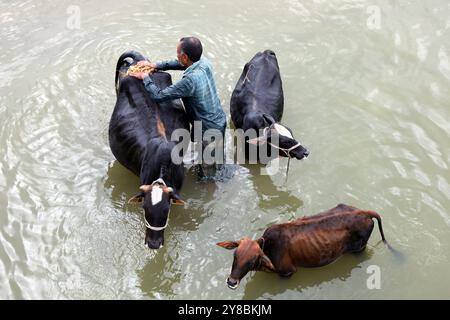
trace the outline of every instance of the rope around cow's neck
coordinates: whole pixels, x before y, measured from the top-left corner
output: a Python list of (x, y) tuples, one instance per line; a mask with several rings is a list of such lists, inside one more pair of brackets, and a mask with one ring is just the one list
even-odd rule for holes
[(270, 142), (268, 142), (270, 145), (276, 148), (277, 148), (282, 151), (286, 154), (288, 158), (288, 162), (287, 166), (286, 175), (285, 183), (287, 183), (288, 178), (288, 174), (290, 165), (290, 161), (292, 157), (291, 158), (290, 151), (291, 151), (296, 148), (300, 146), (301, 144), (302, 143), (298, 143), (292, 147), (287, 149), (285, 148), (278, 147), (274, 145)]
[[(151, 230), (155, 231), (159, 231), (163, 230), (168, 226), (168, 222), (169, 218), (167, 218), (166, 223), (164, 226), (160, 227), (155, 227), (150, 225), (145, 216), (145, 210), (144, 212), (144, 218), (145, 226)], [(168, 216), (170, 212), (170, 208), (168, 214)]]
[[(301, 146), (301, 143), (298, 143), (293, 146), (289, 148), (282, 148), (273, 144), (267, 140), (266, 140), (268, 144), (275, 148), (280, 150), (284, 152), (288, 158), (288, 162), (287, 166), (286, 177), (285, 183), (287, 183), (289, 169), (291, 157), (290, 152), (300, 146)], [(269, 130), (270, 126), (263, 129), (263, 135), (267, 137), (267, 130)]]

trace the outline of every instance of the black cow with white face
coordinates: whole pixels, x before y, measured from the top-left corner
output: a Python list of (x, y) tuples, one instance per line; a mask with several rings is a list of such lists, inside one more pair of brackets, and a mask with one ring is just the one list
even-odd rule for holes
[[(144, 211), (144, 219), (146, 227), (145, 244), (152, 249), (159, 249), (164, 243), (164, 230), (167, 226), (171, 204), (184, 204), (179, 195), (184, 179), (184, 170), (183, 163), (178, 164), (173, 162), (171, 155), (172, 151), (179, 142), (189, 144), (189, 140), (171, 141), (172, 132), (177, 129), (183, 129), (189, 132), (189, 122), (179, 99), (161, 103), (154, 102), (145, 91), (142, 81), (130, 76), (125, 76), (129, 67), (146, 58), (136, 51), (128, 51), (121, 55), (117, 63), (116, 72), (116, 85), (117, 101), (109, 124), (109, 141), (112, 152), (119, 162), (139, 177), (141, 185), (139, 193), (130, 199), (128, 203), (137, 203), (142, 204)], [(170, 74), (163, 72), (156, 72), (151, 75), (154, 82), (162, 89), (172, 84)]]
[[(256, 54), (251, 61), (246, 64), (239, 80), (232, 94), (230, 104), (231, 118), (236, 128), (246, 131), (250, 129), (256, 130), (258, 137), (254, 139), (248, 139), (247, 142), (256, 145), (261, 145), (266, 143), (279, 150), (279, 156), (299, 159), (303, 159), (309, 155), (309, 151), (304, 147), (294, 138), (291, 130), (280, 123), (283, 114), (284, 100), (281, 77), (277, 60), (275, 53), (269, 49)], [(248, 152), (248, 148), (246, 148), (246, 156)]]

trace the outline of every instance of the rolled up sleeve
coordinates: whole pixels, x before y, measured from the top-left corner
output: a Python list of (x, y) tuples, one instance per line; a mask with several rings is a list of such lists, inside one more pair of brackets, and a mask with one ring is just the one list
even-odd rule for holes
[(187, 68), (181, 64), (177, 59), (173, 59), (175, 60), (169, 60), (158, 62), (156, 64), (156, 68), (159, 70), (165, 71), (168, 70), (184, 70)]
[(150, 96), (155, 102), (159, 102), (192, 96), (194, 91), (194, 82), (188, 77), (184, 77), (176, 83), (166, 88), (161, 90), (152, 80), (150, 76), (146, 76), (143, 80), (144, 86), (146, 90)]

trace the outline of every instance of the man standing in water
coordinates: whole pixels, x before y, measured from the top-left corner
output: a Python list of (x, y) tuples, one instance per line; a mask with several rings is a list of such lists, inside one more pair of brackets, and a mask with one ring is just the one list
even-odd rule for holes
[[(157, 102), (181, 98), (183, 102), (190, 122), (192, 126), (191, 131), (191, 140), (202, 144), (202, 156), (210, 141), (205, 135), (206, 130), (214, 129), (219, 131), (221, 135), (220, 141), (215, 140), (214, 143), (221, 148), (223, 158), (223, 144), (226, 125), (226, 116), (222, 108), (217, 92), (211, 64), (202, 54), (203, 49), (200, 40), (195, 37), (183, 37), (179, 42), (176, 49), (177, 55), (177, 59), (153, 63), (146, 61), (140, 61), (137, 66), (149, 66), (157, 70), (185, 70), (182, 79), (176, 83), (164, 89), (162, 89), (155, 85), (147, 73), (143, 72), (133, 73), (130, 75), (143, 80), (144, 86), (152, 99)], [(221, 165), (206, 165), (202, 160), (201, 173), (204, 177), (211, 177), (215, 175), (217, 169)], [(194, 122), (201, 122), (202, 136), (201, 141), (194, 141)], [(216, 154), (210, 153), (213, 157)]]

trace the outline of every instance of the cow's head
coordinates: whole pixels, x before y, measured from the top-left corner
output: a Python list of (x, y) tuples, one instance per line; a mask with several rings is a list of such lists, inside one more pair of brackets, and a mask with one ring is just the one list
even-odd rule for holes
[[(254, 57), (245, 65), (244, 70), (244, 74), (247, 74), (247, 71), (254, 72), (260, 72), (266, 76), (260, 79), (257, 79), (251, 76), (247, 79), (255, 81), (259, 86), (267, 80), (271, 85), (270, 87), (275, 90), (280, 90), (282, 87), (279, 67), (276, 55), (274, 51), (269, 49), (262, 52), (256, 53)], [(254, 71), (250, 70), (254, 68)]]
[(304, 147), (293, 137), (292, 130), (281, 124), (276, 122), (273, 117), (264, 113), (262, 116), (266, 125), (262, 135), (256, 138), (248, 140), (248, 143), (257, 145), (269, 143), (273, 147), (279, 150), (279, 155), (285, 157), (295, 158), (301, 160), (309, 155), (309, 151)]
[(244, 238), (238, 241), (224, 241), (216, 244), (229, 250), (237, 248), (234, 253), (234, 257), (230, 276), (227, 279), (227, 284), (230, 289), (237, 289), (241, 279), (250, 271), (262, 271), (275, 272), (275, 268), (270, 260), (263, 251), (264, 239), (260, 238), (256, 240), (252, 240), (248, 238)]
[(169, 213), (171, 204), (176, 204), (183, 205), (184, 203), (174, 191), (171, 187), (167, 187), (164, 181), (160, 178), (152, 183), (151, 185), (144, 185), (140, 186), (141, 192), (130, 199), (128, 203), (142, 204), (144, 209), (144, 218), (146, 229), (145, 244), (151, 249), (158, 249), (162, 247), (164, 243), (164, 231), (168, 224)]

